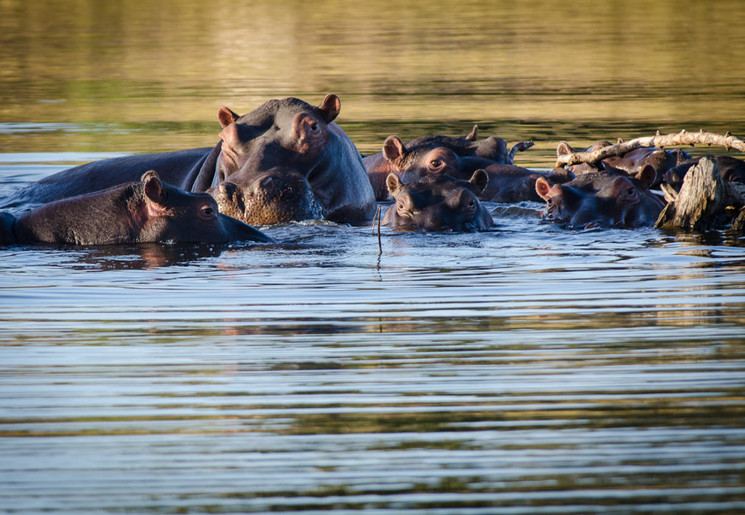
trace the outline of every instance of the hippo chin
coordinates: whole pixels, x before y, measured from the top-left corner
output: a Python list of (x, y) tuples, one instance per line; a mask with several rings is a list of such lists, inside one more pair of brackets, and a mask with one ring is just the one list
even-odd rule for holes
[(249, 241), (272, 242), (271, 238), (250, 226), (218, 212), (217, 203), (211, 196), (203, 193), (189, 193), (162, 182), (153, 170), (142, 175), (141, 181), (123, 184), (104, 190), (51, 202), (15, 217), (9, 213), (0, 213), (0, 244), (52, 243), (86, 245), (99, 245), (137, 243), (198, 243), (225, 243), (233, 241)]
[(383, 219), (383, 224), (404, 230), (437, 231), (481, 231), (489, 229), (494, 223), (487, 209), (480, 203), (477, 196), (486, 186), (489, 178), (483, 170), (477, 170), (469, 181), (459, 180), (446, 175), (434, 175), (426, 176), (412, 184), (402, 184), (398, 176), (394, 173), (389, 174), (386, 182), (391, 195), (396, 203), (387, 210)]
[[(165, 182), (190, 192), (209, 192), (218, 199), (220, 210), (253, 225), (323, 217), (335, 222), (360, 224), (370, 220), (375, 212), (375, 198), (358, 150), (341, 128), (333, 122), (340, 112), (341, 103), (337, 95), (329, 94), (318, 107), (296, 98), (273, 99), (242, 117), (224, 106), (218, 112), (218, 119), (222, 127), (218, 144), (212, 148), (204, 148), (157, 154), (143, 154), (99, 161), (72, 168), (50, 176), (17, 192), (2, 203), (1, 207), (19, 207), (50, 202), (64, 198), (98, 191), (138, 179), (147, 170), (155, 170)], [(233, 184), (221, 189), (221, 183)]]

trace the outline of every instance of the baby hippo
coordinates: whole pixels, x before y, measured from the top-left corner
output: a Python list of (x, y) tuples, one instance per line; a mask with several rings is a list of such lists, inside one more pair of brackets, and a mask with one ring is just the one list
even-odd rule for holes
[(428, 175), (411, 184), (403, 184), (395, 173), (388, 174), (386, 181), (387, 187), (395, 201), (394, 205), (388, 208), (383, 219), (383, 224), (406, 230), (441, 231), (449, 230), (456, 231), (481, 231), (489, 229), (494, 223), (488, 211), (479, 201), (477, 197), (487, 187), (488, 177), (484, 170), (476, 170), (469, 181), (459, 180), (447, 175)]
[(253, 227), (218, 212), (216, 201), (207, 193), (190, 193), (161, 182), (156, 172), (149, 171), (142, 175), (141, 182), (131, 182), (100, 191), (51, 202), (15, 217), (8, 213), (0, 213), (0, 244), (27, 243), (55, 243), (85, 245), (97, 245), (158, 242), (167, 243), (190, 242), (219, 243), (245, 240), (267, 242), (274, 241)]

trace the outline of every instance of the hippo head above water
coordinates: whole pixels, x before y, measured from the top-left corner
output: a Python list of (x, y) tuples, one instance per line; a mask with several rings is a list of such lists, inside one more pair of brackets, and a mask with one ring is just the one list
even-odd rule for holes
[(223, 129), (220, 134), (221, 142), (213, 151), (215, 173), (208, 191), (216, 198), (222, 212), (253, 224), (270, 224), (297, 220), (327, 218), (331, 220), (358, 223), (369, 219), (374, 209), (374, 197), (362, 165), (361, 156), (349, 138), (333, 121), (340, 112), (340, 100), (335, 94), (329, 94), (317, 108), (297, 98), (274, 99), (267, 102), (250, 113), (240, 116), (226, 107), (219, 109), (218, 118)]
[(445, 175), (429, 175), (412, 184), (402, 184), (398, 176), (392, 172), (387, 178), (387, 186), (396, 203), (386, 211), (383, 223), (400, 229), (411, 230), (438, 231), (450, 230), (455, 231), (468, 231), (487, 230), (494, 224), (490, 214), (477, 198), (478, 194), (486, 187), (488, 176), (483, 170), (477, 170), (468, 182)]

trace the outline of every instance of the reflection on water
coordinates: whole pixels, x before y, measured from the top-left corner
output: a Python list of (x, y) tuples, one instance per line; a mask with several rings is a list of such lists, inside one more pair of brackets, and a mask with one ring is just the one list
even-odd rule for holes
[(403, 234), (384, 231), (382, 256), (368, 228), (296, 223), (266, 230), (284, 244), (203, 252), (166, 248), (3, 249), (0, 323), (0, 454), (0, 499), (15, 512), (227, 512), (383, 510), (428, 513), (437, 509), (542, 513), (666, 510), (677, 512), (738, 512), (745, 508), (743, 402), (745, 391), (745, 309), (744, 256), (738, 248), (679, 241), (652, 230), (563, 231), (524, 215), (497, 216), (499, 231), (476, 234)]
[(55, 2), (7, 0), (1, 5), (0, 121), (63, 124), (108, 124), (98, 132), (59, 130), (54, 134), (0, 135), (0, 146), (18, 151), (123, 150), (135, 151), (164, 150), (215, 144), (217, 132), (216, 113), (222, 104), (244, 113), (268, 99), (292, 94), (318, 103), (328, 91), (339, 94), (343, 102), (341, 121), (365, 152), (378, 151), (383, 138), (397, 132), (406, 140), (432, 131), (468, 134), (473, 122), (512, 141), (534, 139), (538, 148), (552, 151), (561, 138), (583, 144), (592, 139), (638, 136), (653, 131), (706, 130), (742, 132), (745, 73), (739, 63), (745, 49), (745, 14), (736, 0), (714, 2), (578, 1), (568, 3), (471, 1), (467, 8), (452, 2), (301, 2), (294, 0), (241, 3), (221, 1), (105, 2), (72, 0), (61, 10)]
[[(745, 239), (724, 232), (696, 235), (642, 229), (569, 231), (537, 221), (538, 204), (493, 205), (497, 229), (478, 234), (405, 234), (383, 229), (381, 254), (371, 228), (307, 222), (266, 228), (279, 245), (90, 247), (14, 247), (0, 251), (0, 513), (172, 513), (329, 512), (414, 513), (737, 513), (745, 511)], [(466, 135), (474, 124), (511, 142), (533, 139), (537, 147), (518, 156), (520, 164), (548, 168), (560, 139), (580, 147), (596, 139), (638, 136), (683, 128), (743, 132), (743, 11), (738, 2), (468, 2), (202, 2), (192, 1), (67, 2), (0, 0), (0, 196), (76, 163), (130, 153), (214, 145), (217, 140), (216, 112), (222, 104), (244, 113), (272, 97), (295, 95), (316, 103), (333, 91), (344, 101), (339, 121), (363, 152), (377, 152), (385, 136)]]

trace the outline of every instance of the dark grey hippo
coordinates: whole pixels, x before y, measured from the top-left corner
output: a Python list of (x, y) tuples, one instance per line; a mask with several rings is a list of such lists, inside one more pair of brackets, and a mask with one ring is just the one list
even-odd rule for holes
[(52, 243), (86, 245), (98, 245), (153, 242), (172, 243), (190, 242), (223, 243), (234, 241), (273, 242), (271, 238), (243, 222), (218, 212), (216, 201), (206, 193), (189, 193), (162, 182), (154, 171), (143, 174), (140, 182), (126, 183), (103, 190), (51, 202), (16, 216), (6, 212), (0, 213), (0, 244)]
[(217, 146), (164, 153), (136, 155), (93, 162), (54, 174), (17, 192), (0, 204), (4, 208), (41, 204), (68, 197), (97, 191), (127, 182), (136, 181), (147, 170), (155, 170), (163, 181), (190, 192), (207, 192), (215, 197), (222, 212), (251, 224), (267, 224), (306, 219), (325, 218), (332, 221), (357, 224), (371, 220), (375, 210), (375, 198), (358, 150), (341, 128), (333, 122), (340, 111), (340, 99), (331, 93), (316, 107), (296, 98), (270, 100), (242, 117), (225, 107), (219, 109), (218, 118), (223, 128)]
[(395, 173), (388, 174), (387, 187), (395, 202), (387, 210), (383, 219), (383, 224), (404, 230), (443, 231), (481, 231), (489, 229), (493, 224), (493, 220), (487, 209), (478, 201), (478, 195), (487, 186), (488, 176), (483, 170), (477, 170), (468, 182), (445, 175), (428, 175), (411, 184), (403, 184)]

